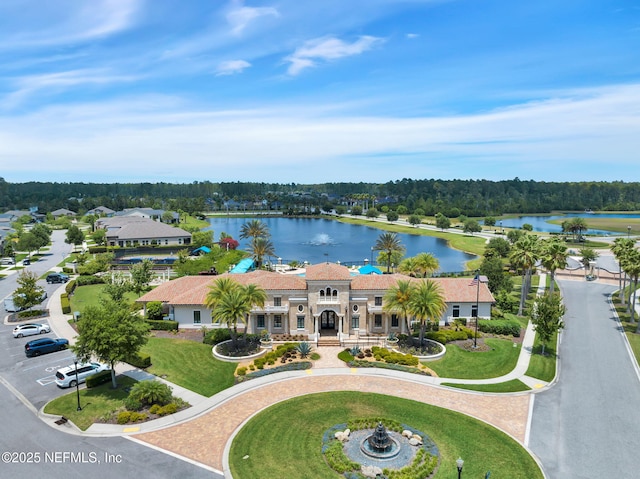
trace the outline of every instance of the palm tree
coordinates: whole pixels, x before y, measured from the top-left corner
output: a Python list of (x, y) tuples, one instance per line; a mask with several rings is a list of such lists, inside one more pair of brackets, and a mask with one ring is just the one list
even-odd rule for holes
[(414, 288), (409, 280), (399, 280), (395, 285), (385, 292), (383, 299), (383, 310), (394, 313), (401, 313), (404, 321), (407, 321), (408, 332), (411, 329), (408, 317), (409, 304)]
[(252, 241), (249, 249), (252, 253), (253, 257), (256, 262), (256, 268), (260, 268), (262, 265), (262, 259), (266, 256), (275, 256), (275, 249), (273, 243), (269, 239), (262, 237), (255, 237)]
[(554, 238), (544, 242), (542, 250), (542, 258), (541, 258), (543, 266), (550, 272), (551, 279), (550, 284), (550, 294), (552, 295), (554, 291), (555, 275), (555, 271), (558, 269), (564, 269), (566, 265), (568, 254), (567, 247), (565, 242), (556, 238)]
[(212, 318), (215, 323), (221, 323), (226, 324), (230, 332), (233, 349), (237, 349), (237, 325), (238, 321), (243, 320), (247, 324), (248, 322), (246, 318), (250, 313), (253, 306), (263, 307), (267, 297), (265, 291), (255, 284), (251, 284), (244, 286), (229, 277), (222, 277), (217, 279), (210, 289), (205, 300), (205, 305), (212, 309)]
[(267, 225), (261, 221), (256, 219), (254, 219), (245, 223), (241, 226), (240, 237), (242, 239), (264, 237), (269, 237), (270, 235)]
[(623, 271), (621, 266), (633, 249), (635, 242), (633, 239), (627, 238), (616, 238), (611, 249), (620, 266), (619, 288), (622, 293), (620, 296), (622, 305), (625, 305), (626, 299), (624, 292), (624, 288), (626, 288), (626, 271), (625, 274), (624, 286), (622, 283)]
[(385, 232), (385, 233), (380, 234), (373, 248), (378, 251), (382, 251), (386, 254), (387, 258), (387, 273), (391, 272), (390, 271), (391, 261), (391, 257), (394, 252), (404, 253), (405, 249), (401, 244), (399, 239), (396, 233)]
[[(630, 280), (633, 285), (629, 294), (628, 302), (631, 315), (631, 323), (635, 323), (635, 313), (636, 295), (640, 273), (640, 250), (634, 249), (629, 252), (622, 265)], [(640, 323), (636, 330), (636, 333), (640, 333)], [(632, 293), (634, 297), (630, 297)]]
[(510, 256), (510, 261), (513, 266), (523, 270), (523, 277), (518, 315), (522, 316), (527, 295), (530, 289), (531, 273), (534, 266), (539, 256), (539, 246), (537, 241), (538, 236), (525, 234), (517, 240), (513, 246)]
[(439, 269), (439, 261), (435, 256), (430, 253), (423, 252), (416, 255), (416, 260), (423, 278), (430, 275), (434, 272)]
[(411, 276), (416, 277), (420, 273), (420, 268), (418, 263), (415, 257), (409, 257), (401, 261), (398, 268), (401, 273)]
[(586, 275), (591, 273), (589, 268), (591, 263), (597, 259), (599, 255), (595, 250), (591, 248), (586, 247), (580, 249), (581, 261), (585, 269)]
[(408, 312), (416, 318), (420, 323), (420, 328), (419, 341), (420, 347), (422, 350), (427, 323), (431, 320), (438, 321), (447, 308), (443, 292), (439, 284), (431, 280), (422, 280), (413, 290), (409, 302)]

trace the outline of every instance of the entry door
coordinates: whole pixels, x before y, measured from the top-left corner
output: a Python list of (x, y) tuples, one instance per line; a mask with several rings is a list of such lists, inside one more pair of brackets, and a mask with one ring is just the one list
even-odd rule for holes
[(335, 329), (335, 319), (336, 317), (335, 312), (331, 311), (324, 311), (321, 315), (321, 329)]

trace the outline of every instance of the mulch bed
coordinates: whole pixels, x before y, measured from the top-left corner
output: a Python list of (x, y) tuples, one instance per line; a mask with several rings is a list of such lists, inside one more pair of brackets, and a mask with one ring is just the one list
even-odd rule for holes
[(490, 351), (491, 347), (485, 343), (484, 339), (491, 338), (502, 339), (509, 340), (516, 344), (522, 344), (525, 332), (525, 330), (521, 328), (520, 336), (516, 337), (500, 335), (492, 335), (484, 333), (479, 333), (476, 341), (477, 347), (474, 349), (474, 339), (469, 339), (461, 341), (454, 341), (447, 344), (454, 344), (465, 350), (475, 352), (483, 352)]
[(151, 337), (164, 338), (182, 339), (189, 340), (197, 342), (202, 342), (203, 338), (203, 334), (201, 330), (197, 329), (184, 329), (176, 331), (165, 331), (157, 330), (151, 331)]

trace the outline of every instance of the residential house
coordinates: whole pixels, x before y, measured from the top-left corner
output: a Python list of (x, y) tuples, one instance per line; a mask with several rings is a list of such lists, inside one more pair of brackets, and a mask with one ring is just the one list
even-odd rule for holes
[(74, 217), (78, 214), (70, 210), (63, 208), (62, 208), (51, 212), (51, 214), (55, 220), (61, 217)]
[(100, 207), (97, 207), (87, 211), (86, 215), (97, 215), (103, 217), (112, 217), (116, 213), (115, 210), (113, 210), (107, 207), (103, 206), (98, 206)]
[(107, 245), (112, 246), (128, 247), (153, 245), (166, 246), (186, 246), (191, 244), (191, 233), (179, 228), (167, 225), (161, 222), (150, 219), (137, 216), (119, 216), (121, 217), (102, 218), (98, 219), (95, 224), (96, 229), (102, 228), (106, 230), (106, 239)]

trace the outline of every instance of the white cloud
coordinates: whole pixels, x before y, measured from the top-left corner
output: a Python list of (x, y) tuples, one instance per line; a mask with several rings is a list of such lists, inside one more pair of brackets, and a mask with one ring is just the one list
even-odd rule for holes
[[(5, 32), (5, 36), (0, 46), (0, 50), (28, 46), (59, 45), (89, 40), (114, 34), (132, 27), (144, 0), (93, 0), (89, 2), (81, 3), (73, 2), (67, 5), (63, 2), (57, 2), (52, 8), (42, 8), (42, 3), (37, 0), (20, 5), (14, 9), (9, 8), (3, 13), (14, 19), (11, 29)], [(30, 15), (24, 15), (20, 9), (26, 9), (30, 10)]]
[(291, 64), (287, 72), (291, 75), (296, 75), (305, 68), (311, 67), (316, 65), (317, 61), (322, 60), (326, 61), (360, 54), (372, 48), (383, 40), (379, 38), (370, 36), (362, 36), (352, 43), (348, 43), (334, 37), (323, 37), (307, 41), (302, 47), (296, 49), (294, 53), (285, 59)]
[(407, 33), (406, 36), (406, 38), (410, 39), (414, 39), (420, 37), (420, 35), (415, 33)]
[[(3, 176), (10, 181), (22, 169), (26, 178), (35, 179), (32, 172), (54, 176), (78, 174), (78, 165), (82, 164), (83, 180), (100, 178), (122, 171), (121, 180), (135, 178), (174, 180), (177, 170), (188, 172), (209, 171), (230, 164), (234, 165), (225, 180), (295, 181), (308, 182), (345, 180), (382, 181), (404, 177), (478, 178), (499, 179), (528, 176), (559, 181), (572, 179), (613, 180), (634, 170), (640, 145), (637, 133), (640, 129), (640, 84), (566, 93), (545, 101), (518, 105), (477, 115), (410, 118), (370, 116), (334, 116), (323, 105), (316, 108), (308, 105), (282, 110), (203, 111), (190, 109), (170, 98), (142, 98), (103, 106), (95, 104), (54, 107), (25, 117), (0, 118), (0, 157), (3, 161)], [(590, 164), (600, 169), (594, 173), (586, 168)], [(181, 179), (200, 177), (196, 172)], [(87, 152), (91, 152), (91, 162), (86, 162)]]
[(241, 0), (233, 2), (237, 6), (228, 12), (226, 16), (227, 21), (232, 28), (232, 33), (235, 35), (240, 35), (250, 23), (261, 17), (267, 16), (280, 17), (279, 13), (277, 9), (270, 7), (260, 7), (256, 8), (243, 6), (243, 2)]
[(233, 60), (221, 62), (218, 66), (216, 70), (216, 76), (233, 75), (231, 74), (241, 73), (245, 69), (251, 66), (249, 62), (242, 60)]
[(110, 75), (101, 70), (95, 70), (86, 69), (82, 70), (77, 70), (22, 77), (15, 80), (17, 86), (16, 90), (5, 97), (2, 103), (2, 109), (10, 109), (16, 107), (30, 96), (35, 94), (40, 91), (47, 90), (63, 91), (76, 86), (86, 84), (108, 84), (116, 82), (123, 82), (132, 81), (136, 78), (132, 76), (126, 76)]

